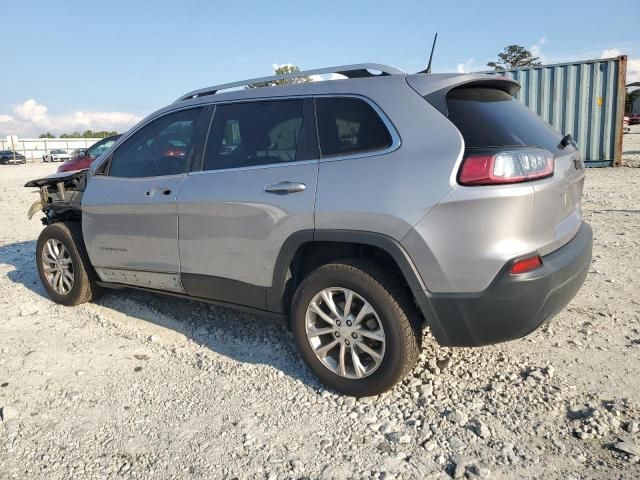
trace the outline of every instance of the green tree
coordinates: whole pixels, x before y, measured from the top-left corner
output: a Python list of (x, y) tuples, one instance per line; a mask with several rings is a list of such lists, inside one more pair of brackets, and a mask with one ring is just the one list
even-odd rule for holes
[(39, 138), (44, 139), (50, 139), (57, 138), (52, 133), (48, 132), (47, 132), (39, 135)]
[[(305, 83), (311, 82), (312, 78), (308, 76), (303, 76), (290, 79), (286, 79), (278, 80), (267, 82), (260, 82), (248, 85), (247, 88), (256, 88), (268, 86), (287, 85)], [(281, 75), (283, 74), (300, 72), (300, 69), (297, 65), (285, 65), (277, 66), (274, 70), (274, 75)]]
[(116, 131), (96, 131), (92, 132), (95, 138), (105, 138), (110, 136), (115, 135), (119, 132)]
[[(82, 132), (75, 131), (71, 133), (64, 133), (59, 136), (59, 138), (103, 138), (114, 135), (118, 133), (117, 131), (105, 131), (107, 130), (100, 131), (84, 130), (86, 131)], [(49, 138), (55, 138), (54, 136)]]
[(498, 53), (499, 60), (487, 63), (487, 65), (497, 71), (500, 71), (522, 67), (537, 66), (541, 65), (539, 58), (534, 56), (529, 50), (519, 45), (508, 45), (502, 52)]
[(82, 138), (82, 134), (80, 132), (76, 131), (75, 132), (69, 133), (64, 133), (59, 136), (59, 138)]
[(625, 105), (625, 113), (639, 113), (634, 111), (633, 110), (633, 105), (637, 98), (640, 98), (640, 88), (631, 91), (627, 90), (626, 94)]

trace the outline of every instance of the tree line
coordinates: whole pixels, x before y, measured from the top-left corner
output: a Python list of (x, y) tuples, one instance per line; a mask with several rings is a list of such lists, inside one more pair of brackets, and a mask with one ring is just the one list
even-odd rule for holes
[(103, 138), (114, 135), (118, 133), (117, 131), (97, 131), (87, 130), (83, 132), (76, 131), (71, 133), (65, 133), (61, 134), (57, 137), (53, 134), (49, 132), (46, 132), (39, 135), (39, 138), (44, 139), (50, 139), (59, 138), (63, 139), (68, 138)]

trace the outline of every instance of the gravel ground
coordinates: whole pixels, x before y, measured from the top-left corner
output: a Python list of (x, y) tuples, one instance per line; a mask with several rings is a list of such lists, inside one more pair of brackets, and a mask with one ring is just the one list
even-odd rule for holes
[(588, 170), (584, 202), (585, 218), (594, 228), (594, 261), (586, 283), (573, 302), (546, 327), (519, 341), (476, 349), (441, 349), (428, 336), (420, 362), (410, 378), (386, 395), (362, 399), (338, 396), (319, 385), (298, 358), (291, 336), (280, 321), (202, 304), (132, 291), (107, 292), (99, 301), (73, 308), (58, 306), (46, 298), (34, 265), (35, 240), (41, 228), (39, 220), (27, 221), (25, 213), (36, 196), (20, 186), (28, 180), (53, 171), (57, 165), (39, 164), (0, 167), (0, 427), (0, 478), (176, 478), (542, 478), (640, 478), (640, 278), (640, 126), (625, 137), (625, 168)]

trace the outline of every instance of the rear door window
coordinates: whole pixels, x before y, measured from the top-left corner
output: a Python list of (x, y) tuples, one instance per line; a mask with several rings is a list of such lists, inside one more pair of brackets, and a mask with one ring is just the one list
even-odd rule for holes
[(448, 117), (461, 133), (465, 141), (466, 148), (486, 148), (510, 146), (526, 146), (543, 148), (554, 154), (566, 154), (566, 150), (562, 150), (558, 147), (563, 137), (540, 117), (519, 101), (504, 91), (488, 88), (459, 88), (451, 91), (447, 96)]
[(392, 145), (392, 138), (383, 121), (368, 103), (361, 99), (346, 97), (316, 98), (316, 113), (318, 133), (322, 158), (340, 155), (347, 155), (387, 148)]
[(203, 164), (203, 170), (214, 170), (278, 164), (292, 162), (306, 159), (303, 146), (303, 100), (278, 100), (274, 101), (259, 101), (217, 105), (215, 111)]

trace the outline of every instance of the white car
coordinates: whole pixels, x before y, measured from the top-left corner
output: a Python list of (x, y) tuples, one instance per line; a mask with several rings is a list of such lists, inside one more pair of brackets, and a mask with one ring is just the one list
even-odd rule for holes
[(69, 160), (72, 156), (64, 150), (60, 149), (53, 149), (43, 156), (43, 162), (63, 162)]

